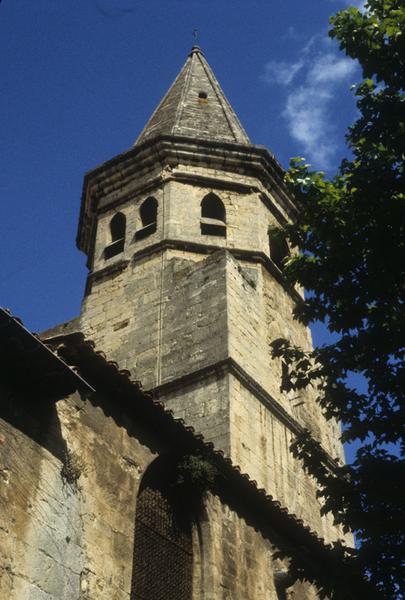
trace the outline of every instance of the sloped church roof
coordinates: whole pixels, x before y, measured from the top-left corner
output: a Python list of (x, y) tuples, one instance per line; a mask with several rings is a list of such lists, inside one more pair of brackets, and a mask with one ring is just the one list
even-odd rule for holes
[(170, 88), (154, 112), (135, 143), (136, 146), (158, 135), (173, 135), (206, 139), (216, 141), (249, 144), (249, 139), (201, 51), (199, 47), (194, 46), (183, 67)]

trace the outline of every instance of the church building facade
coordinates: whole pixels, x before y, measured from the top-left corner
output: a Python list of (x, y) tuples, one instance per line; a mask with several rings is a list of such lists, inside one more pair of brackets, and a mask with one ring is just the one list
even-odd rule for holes
[[(270, 342), (282, 336), (305, 348), (311, 348), (311, 332), (293, 318), (293, 308), (303, 300), (303, 290), (287, 285), (280, 266), (291, 250), (285, 241), (269, 237), (269, 228), (293, 220), (297, 210), (283, 182), (283, 170), (269, 151), (251, 143), (199, 48), (194, 46), (181, 71), (131, 149), (86, 174), (84, 182), (77, 245), (88, 257), (89, 272), (80, 317), (44, 332), (39, 340), (4, 310), (0, 316), (4, 340), (1, 361), (9, 366), (1, 390), (4, 409), (0, 415), (0, 515), (0, 597), (22, 600), (176, 600), (317, 600), (315, 579), (332, 564), (328, 545), (345, 537), (329, 516), (322, 516), (316, 485), (288, 449), (295, 435), (307, 428), (328, 454), (331, 468), (343, 458), (338, 424), (325, 420), (310, 391), (288, 394), (281, 390), (287, 367), (271, 355)], [(308, 570), (307, 582), (292, 577), (292, 563)]]

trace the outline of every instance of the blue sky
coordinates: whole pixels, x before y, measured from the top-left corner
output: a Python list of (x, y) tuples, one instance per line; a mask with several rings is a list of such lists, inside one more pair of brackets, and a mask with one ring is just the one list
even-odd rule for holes
[(286, 167), (291, 156), (303, 155), (316, 167), (332, 172), (345, 153), (344, 132), (355, 117), (355, 105), (349, 87), (361, 78), (355, 63), (338, 51), (337, 45), (327, 39), (328, 16), (349, 4), (342, 0), (271, 0), (57, 0), (1, 0), (0, 5), (1, 124), (0, 157), (1, 228), (0, 251), (3, 267), (0, 277), (0, 303), (12, 309), (31, 329), (38, 331), (78, 315), (86, 276), (85, 257), (74, 247), (83, 175), (86, 171), (130, 147), (183, 64), (193, 42), (192, 29), (199, 29), (199, 44), (253, 143), (266, 145)]

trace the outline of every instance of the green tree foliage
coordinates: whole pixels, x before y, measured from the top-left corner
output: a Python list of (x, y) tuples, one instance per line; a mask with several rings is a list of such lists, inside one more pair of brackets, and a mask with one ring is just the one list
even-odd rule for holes
[[(333, 473), (326, 465), (321, 447), (306, 433), (294, 442), (293, 451), (318, 480), (325, 512), (332, 512), (336, 523), (355, 533), (358, 545), (356, 551), (345, 553), (347, 561), (358, 569), (376, 590), (376, 597), (403, 599), (405, 551), (404, 385), (405, 381), (405, 193), (404, 162), (405, 140), (405, 6), (403, 0), (368, 0), (365, 9), (348, 8), (332, 17), (330, 35), (350, 57), (359, 61), (364, 79), (355, 91), (359, 117), (346, 136), (352, 159), (342, 161), (338, 173), (329, 181), (321, 172), (311, 172), (302, 159), (293, 159), (287, 178), (300, 209), (297, 221), (282, 232), (300, 251), (285, 262), (284, 274), (292, 284), (298, 283), (308, 290), (305, 302), (296, 309), (295, 317), (305, 324), (321, 321), (333, 335), (331, 343), (307, 354), (284, 339), (273, 342), (273, 356), (282, 356), (289, 366), (290, 376), (285, 389), (299, 389), (311, 385), (316, 388), (318, 400), (327, 418), (335, 418), (343, 422), (343, 441), (361, 443), (355, 459), (350, 465), (338, 467)], [(323, 588), (332, 598), (342, 598), (337, 587), (329, 589)], [(363, 385), (352, 386), (353, 373), (362, 378)]]

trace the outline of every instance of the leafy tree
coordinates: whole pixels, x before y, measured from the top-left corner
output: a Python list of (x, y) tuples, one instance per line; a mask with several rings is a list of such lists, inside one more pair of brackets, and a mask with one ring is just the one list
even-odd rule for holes
[[(307, 353), (283, 340), (273, 342), (273, 356), (282, 356), (289, 366), (290, 377), (284, 389), (299, 389), (311, 385), (316, 388), (318, 400), (327, 418), (339, 419), (343, 426), (343, 441), (361, 443), (352, 464), (338, 467), (333, 472), (326, 466), (322, 449), (307, 433), (297, 438), (292, 447), (294, 454), (303, 460), (307, 470), (317, 478), (325, 512), (332, 512), (336, 523), (355, 533), (358, 546), (355, 551), (344, 551), (345, 559), (359, 570), (376, 591), (376, 597), (403, 599), (405, 554), (404, 386), (405, 382), (405, 191), (404, 162), (405, 140), (405, 7), (403, 0), (368, 0), (363, 11), (351, 7), (332, 16), (330, 35), (350, 57), (359, 61), (364, 79), (355, 91), (359, 117), (346, 136), (352, 159), (343, 160), (336, 175), (328, 181), (322, 172), (312, 172), (302, 159), (293, 159), (287, 178), (299, 207), (298, 219), (281, 231), (300, 252), (284, 262), (284, 274), (292, 284), (300, 283), (308, 291), (305, 302), (296, 308), (295, 317), (306, 324), (322, 321), (333, 335), (329, 344)], [(324, 582), (321, 588), (333, 598), (342, 598), (335, 581), (331, 581), (329, 590)], [(353, 386), (352, 374), (360, 376), (364, 384)]]

